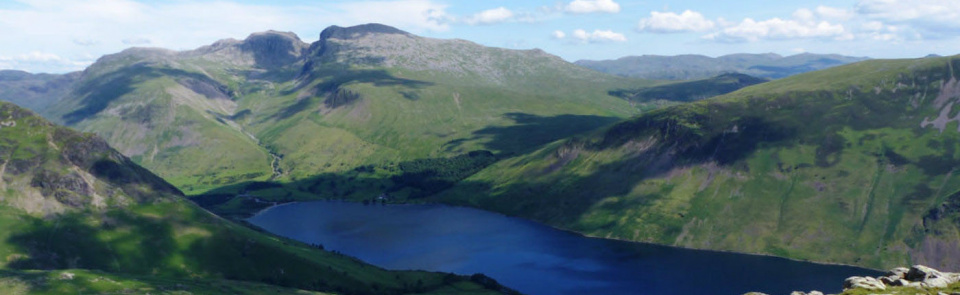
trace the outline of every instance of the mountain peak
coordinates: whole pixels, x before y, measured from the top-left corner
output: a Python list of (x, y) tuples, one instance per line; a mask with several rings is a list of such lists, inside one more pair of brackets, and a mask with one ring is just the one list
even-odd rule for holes
[(259, 38), (283, 38), (289, 40), (295, 40), (299, 41), (300, 39), (295, 33), (291, 32), (287, 32), (272, 30), (267, 30), (267, 31), (251, 33), (243, 42), (247, 42), (252, 39)]
[(404, 31), (390, 26), (374, 23), (371, 23), (348, 27), (331, 26), (323, 30), (320, 35), (320, 40), (325, 40), (330, 38), (339, 39), (349, 39), (358, 38), (366, 35), (375, 33), (382, 34), (393, 34), (410, 35), (410, 33)]
[(291, 32), (284, 32), (269, 30), (269, 31), (254, 33), (248, 36), (240, 45), (241, 50), (252, 53), (257, 65), (267, 68), (271, 68), (278, 67), (290, 64), (299, 59), (304, 49), (308, 47), (297, 35)]

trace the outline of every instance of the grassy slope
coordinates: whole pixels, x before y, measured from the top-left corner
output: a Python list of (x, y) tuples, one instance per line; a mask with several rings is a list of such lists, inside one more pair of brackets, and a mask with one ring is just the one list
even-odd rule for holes
[(270, 177), (270, 156), (256, 142), (237, 128), (228, 125), (217, 118), (216, 114), (233, 112), (237, 103), (226, 98), (210, 98), (189, 89), (179, 82), (187, 80), (199, 80), (231, 90), (233, 86), (218, 82), (203, 73), (223, 71), (219, 68), (205, 68), (180, 60), (171, 62), (169, 57), (160, 53), (132, 51), (106, 57), (85, 71), (72, 96), (59, 105), (44, 112), (45, 116), (78, 129), (96, 133), (127, 156), (187, 191), (191, 191), (193, 187), (182, 187), (187, 184), (207, 189), (247, 179), (265, 180)]
[[(436, 62), (454, 61), (467, 70), (456, 69), (446, 72), (430, 69), (414, 69), (409, 64), (379, 65), (350, 60), (319, 60), (306, 77), (298, 77), (304, 61), (266, 71), (250, 64), (225, 62), (200, 55), (187, 55), (150, 49), (136, 49), (103, 58), (85, 72), (72, 98), (46, 113), (77, 129), (97, 133), (133, 160), (165, 178), (188, 194), (243, 190), (244, 183), (271, 180), (287, 183), (301, 182), (319, 175), (348, 173), (356, 168), (373, 165), (384, 171), (395, 171), (398, 163), (420, 159), (442, 159), (481, 149), (504, 154), (528, 152), (544, 143), (609, 124), (637, 113), (626, 101), (606, 94), (610, 89), (639, 87), (651, 82), (620, 78), (583, 69), (545, 54), (487, 48), (473, 43), (410, 37), (423, 52), (439, 52)], [(212, 99), (183, 87), (181, 81), (200, 80), (224, 90), (229, 99)], [(278, 167), (283, 173), (281, 177), (273, 177), (271, 152), (281, 157)], [(338, 94), (355, 98), (337, 101)], [(393, 176), (392, 172), (377, 176), (383, 178)]]
[(199, 280), (173, 279), (148, 276), (141, 276), (121, 275), (96, 271), (75, 269), (74, 270), (38, 271), (24, 271), (0, 270), (0, 291), (10, 295), (39, 294), (107, 294), (142, 293), (159, 294), (236, 294), (240, 295), (269, 294), (312, 294), (319, 295), (328, 293), (321, 293), (247, 282), (222, 280)]
[(483, 278), (478, 276), (475, 283), (466, 277), (428, 272), (390, 272), (342, 255), (321, 251), (301, 243), (264, 234), (220, 218), (185, 200), (174, 187), (122, 156), (96, 137), (55, 126), (27, 111), (7, 103), (0, 103), (0, 158), (3, 162), (0, 203), (0, 268), (17, 270), (44, 269), (87, 269), (122, 274), (126, 276), (151, 276), (158, 280), (204, 279), (206, 284), (225, 279), (268, 283), (282, 286), (348, 294), (389, 294), (431, 292), (450, 293), (492, 293), (481, 285)]
[(959, 156), (955, 154), (960, 138), (956, 123), (948, 123), (943, 131), (919, 124), (926, 118), (935, 118), (957, 98), (954, 69), (960, 68), (960, 60), (953, 58), (869, 61), (761, 84), (721, 97), (655, 111), (590, 135), (557, 142), (530, 154), (504, 160), (462, 182), (435, 200), (479, 207), (525, 217), (595, 236), (659, 243), (687, 247), (769, 254), (799, 259), (880, 267), (917, 263), (949, 267), (960, 255), (956, 250), (960, 235), (955, 221), (960, 211), (943, 203), (960, 198), (960, 180), (954, 172)]
[(628, 100), (642, 110), (650, 110), (708, 98), (725, 94), (753, 85), (767, 82), (767, 79), (758, 78), (743, 74), (729, 73), (701, 80), (697, 80), (633, 89), (617, 89), (609, 93)]
[[(890, 287), (882, 291), (883, 294), (900, 295), (914, 295), (937, 294), (954, 294), (960, 291), (960, 283), (955, 283), (944, 288), (934, 289), (923, 289), (912, 287)], [(875, 294), (878, 292), (864, 289), (847, 289), (839, 295), (860, 295)]]
[[(415, 161), (446, 161), (481, 149), (500, 155), (525, 153), (549, 142), (610, 124), (637, 113), (625, 100), (607, 94), (612, 89), (641, 87), (652, 82), (610, 76), (578, 67), (541, 52), (497, 49), (457, 40), (436, 40), (411, 36), (405, 40), (419, 52), (437, 53), (428, 62), (408, 61), (406, 53), (376, 48), (372, 53), (359, 49), (346, 49), (354, 40), (341, 40), (341, 54), (387, 54), (400, 61), (389, 65), (364, 63), (365, 57), (341, 59), (315, 52), (298, 63), (264, 72), (255, 65), (230, 63), (199, 56), (152, 50), (132, 50), (103, 58), (85, 72), (75, 97), (51, 112), (64, 120), (78, 118), (71, 126), (100, 135), (126, 155), (169, 181), (188, 194), (234, 194), (245, 191), (279, 200), (325, 197), (372, 198), (384, 192), (395, 193), (398, 199), (429, 194), (438, 188), (400, 192), (402, 184), (392, 179), (405, 173), (401, 167)], [(224, 90), (230, 99), (211, 99), (181, 86), (183, 80), (200, 80)], [(269, 180), (283, 183), (286, 191), (258, 192), (248, 184)], [(474, 167), (445, 170), (436, 173), (462, 175)], [(271, 152), (281, 158), (275, 163), (282, 175), (273, 177)], [(377, 37), (358, 43), (392, 46)], [(298, 76), (307, 60), (313, 63), (304, 76)], [(442, 68), (416, 68), (438, 62)], [(374, 170), (378, 173), (357, 173), (358, 169)], [(234, 200), (225, 207), (234, 207), (242, 200)], [(354, 182), (357, 177), (370, 182)]]

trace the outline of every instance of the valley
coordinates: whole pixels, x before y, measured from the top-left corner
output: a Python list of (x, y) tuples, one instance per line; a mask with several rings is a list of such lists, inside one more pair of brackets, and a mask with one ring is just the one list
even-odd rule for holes
[(0, 157), (3, 161), (0, 206), (0, 254), (5, 258), (0, 264), (0, 288), (21, 292), (62, 294), (71, 290), (102, 293), (157, 290), (168, 288), (199, 294), (232, 294), (242, 286), (265, 292), (294, 293), (298, 289), (344, 294), (422, 293), (509, 293), (513, 292), (488, 279), (418, 271), (391, 272), (336, 253), (321, 251), (309, 245), (267, 234), (219, 217), (188, 201), (178, 189), (120, 154), (96, 135), (78, 132), (52, 124), (29, 111), (5, 102), (0, 102)]
[(955, 56), (941, 58), (867, 61), (764, 83), (719, 97), (660, 109), (591, 133), (556, 142), (535, 152), (501, 161), (434, 197), (436, 201), (482, 208), (531, 219), (597, 237), (648, 242), (699, 249), (726, 250), (881, 268), (914, 263), (951, 267), (955, 261), (960, 227), (954, 207), (960, 187), (952, 168), (959, 134), (947, 126), (957, 94), (954, 72), (960, 60)]
[[(367, 204), (440, 204), (477, 208), (592, 237), (692, 249), (744, 253), (878, 269), (917, 263), (950, 270), (960, 258), (960, 181), (956, 172), (960, 148), (958, 56), (911, 59), (871, 59), (832, 55), (739, 55), (624, 58), (616, 61), (571, 63), (544, 51), (495, 48), (464, 40), (427, 38), (381, 24), (324, 28), (316, 42), (307, 43), (291, 32), (268, 31), (181, 51), (137, 47), (101, 57), (83, 71), (59, 75), (0, 71), (0, 107), (0, 241), (0, 287), (34, 293), (147, 291), (372, 294), (516, 294), (496, 278), (445, 268), (403, 271), (388, 270), (277, 232), (288, 220), (271, 229), (248, 223), (251, 216), (276, 204), (322, 200), (339, 200)], [(764, 258), (728, 253), (720, 256), (739, 261)], [(838, 276), (868, 270), (844, 267)], [(347, 218), (347, 227), (363, 222)]]

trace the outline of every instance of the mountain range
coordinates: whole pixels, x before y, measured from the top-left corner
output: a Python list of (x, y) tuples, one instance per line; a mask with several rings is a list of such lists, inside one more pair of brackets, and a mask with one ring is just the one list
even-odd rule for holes
[[(440, 159), (484, 151), (495, 154), (523, 153), (542, 144), (608, 124), (638, 113), (625, 100), (609, 95), (607, 89), (643, 86), (652, 82), (615, 77), (581, 68), (538, 50), (519, 51), (484, 47), (468, 41), (423, 38), (387, 26), (372, 24), (347, 28), (330, 27), (312, 44), (303, 43), (295, 34), (271, 31), (253, 34), (243, 40), (224, 40), (193, 50), (179, 52), (139, 47), (103, 57), (81, 73), (68, 75), (75, 80), (54, 103), (44, 99), (34, 99), (39, 113), (58, 123), (100, 135), (135, 162), (157, 173), (190, 195), (236, 185), (233, 190), (243, 190), (243, 183), (262, 181), (299, 181), (325, 174), (339, 174), (363, 167), (375, 167), (386, 178), (396, 176), (400, 163), (421, 159)], [(389, 182), (378, 183), (376, 188), (357, 187), (337, 179), (316, 179), (326, 187), (340, 183), (338, 195), (349, 195), (361, 190), (385, 190), (378, 186), (395, 187)], [(335, 191), (318, 187), (309, 191)]]
[[(424, 38), (382, 24), (326, 28), (315, 43), (305, 43), (292, 33), (270, 31), (253, 34), (243, 40), (227, 39), (189, 51), (137, 47), (103, 57), (84, 71), (60, 76), (4, 71), (0, 79), (8, 88), (0, 98), (29, 106), (51, 121), (102, 137), (103, 151), (114, 146), (116, 161), (163, 190), (171, 208), (131, 207), (124, 214), (177, 211), (215, 220), (223, 226), (264, 240), (244, 227), (217, 218), (182, 200), (183, 195), (227, 219), (246, 216), (266, 206), (255, 199), (276, 202), (319, 199), (382, 200), (393, 202), (436, 202), (477, 207), (529, 219), (593, 236), (695, 248), (774, 255), (798, 259), (876, 267), (922, 263), (941, 268), (960, 258), (960, 185), (954, 173), (960, 136), (953, 107), (960, 94), (954, 69), (960, 64), (958, 57), (886, 60), (814, 55), (733, 55), (714, 59), (693, 56), (687, 61), (657, 57), (661, 65), (688, 64), (680, 73), (646, 69), (639, 74), (610, 71), (622, 77), (581, 67), (539, 50), (512, 50), (486, 47), (467, 41)], [(60, 202), (85, 204), (109, 193), (66, 189)], [(276, 283), (256, 272), (209, 277)], [(396, 292), (408, 291), (409, 280), (401, 275), (395, 280), (378, 281), (377, 286), (393, 286)], [(36, 180), (38, 186), (91, 167), (61, 168), (54, 178)], [(309, 280), (298, 280), (280, 285), (330, 292), (331, 286), (296, 285)], [(84, 268), (125, 273), (126, 268), (83, 264)], [(453, 280), (483, 290), (466, 277)], [(54, 204), (49, 214), (73, 216), (62, 211)], [(43, 146), (42, 136), (31, 139), (32, 144)], [(147, 274), (145, 268), (131, 268), (134, 274)], [(69, 262), (59, 253), (58, 268)], [(651, 79), (697, 79), (689, 81), (657, 81)], [(371, 292), (375, 289), (351, 289), (351, 293)], [(436, 283), (431, 291), (450, 286)]]
[(777, 54), (768, 53), (766, 54), (731, 54), (714, 58), (701, 55), (687, 55), (667, 56), (651, 55), (623, 57), (615, 60), (578, 60), (576, 64), (599, 71), (620, 76), (659, 80), (688, 80), (703, 79), (727, 73), (739, 73), (763, 78), (778, 79), (797, 74), (824, 69), (835, 66), (866, 60), (866, 57), (854, 57), (831, 54), (818, 54), (804, 53), (785, 57)]

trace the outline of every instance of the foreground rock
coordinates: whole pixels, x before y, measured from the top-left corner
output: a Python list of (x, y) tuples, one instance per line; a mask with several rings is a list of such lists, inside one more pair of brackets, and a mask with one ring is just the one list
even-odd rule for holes
[(952, 284), (960, 282), (960, 274), (956, 273), (944, 272), (922, 265), (915, 265), (910, 268), (899, 267), (892, 269), (884, 276), (875, 278), (871, 277), (860, 277), (856, 276), (848, 278), (844, 281), (843, 287), (845, 291), (852, 289), (863, 289), (873, 291), (880, 291), (885, 290), (890, 287), (911, 287), (919, 289), (939, 289), (946, 288)]
[(879, 280), (875, 278), (869, 277), (864, 277), (855, 276), (845, 279), (843, 285), (843, 289), (856, 289), (879, 290), (885, 290), (886, 288), (884, 284)]
[[(943, 272), (923, 265), (915, 265), (909, 268), (900, 267), (892, 269), (886, 274), (880, 277), (866, 277), (856, 276), (850, 277), (844, 280), (843, 285), (844, 292), (859, 289), (870, 291), (877, 291), (883, 294), (902, 294), (896, 290), (887, 290), (893, 287), (906, 287), (915, 288), (913, 292), (902, 293), (905, 294), (926, 294), (949, 295), (960, 295), (960, 292), (945, 293), (938, 289), (947, 288), (954, 284), (960, 283), (960, 273)], [(794, 291), (789, 295), (824, 295), (819, 291), (812, 291), (808, 292)], [(767, 294), (756, 292), (751, 292), (743, 295), (767, 295)]]

